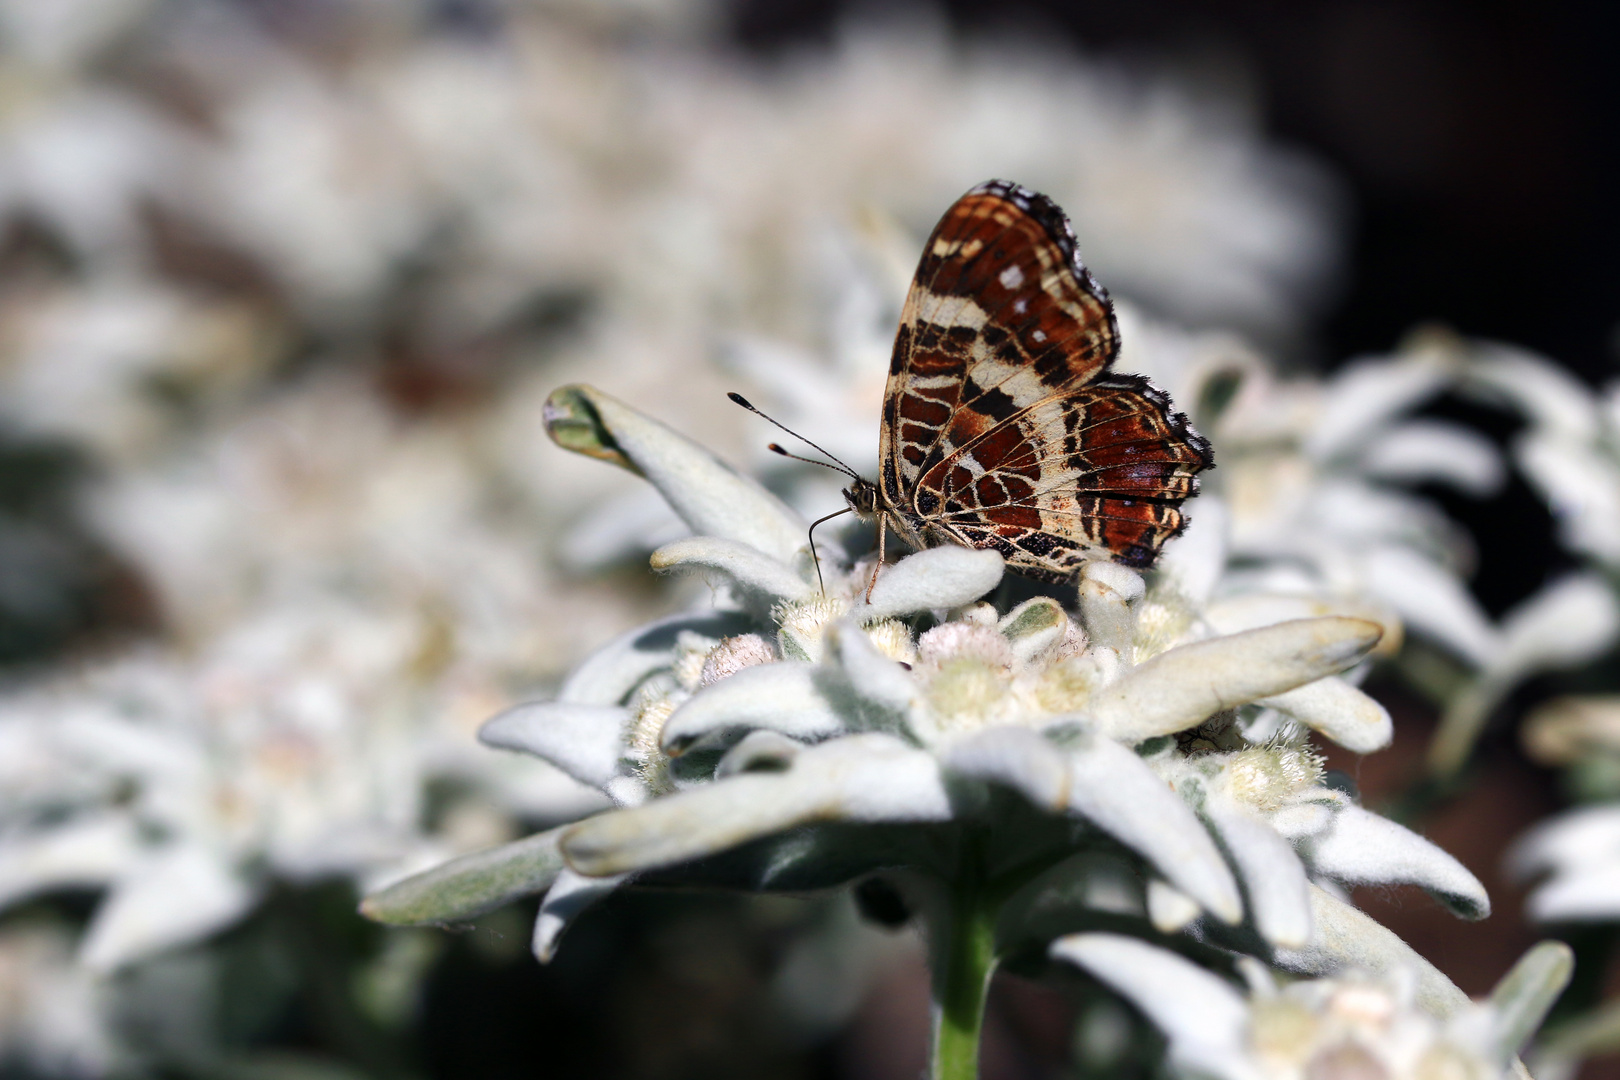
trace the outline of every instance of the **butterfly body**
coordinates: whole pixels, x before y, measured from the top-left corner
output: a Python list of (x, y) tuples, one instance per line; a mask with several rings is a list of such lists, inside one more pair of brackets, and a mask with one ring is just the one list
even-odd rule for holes
[(844, 494), (852, 510), (894, 530), (913, 548), (951, 543), (1000, 551), (1014, 571), (1048, 582), (1071, 581), (1087, 560), (1110, 559), (1138, 568), (1151, 565), (1165, 542), (1185, 526), (1180, 504), (1197, 491), (1197, 472), (1214, 465), (1210, 447), (1170, 405), (1168, 396), (1143, 377), (1111, 372), (1120, 337), (1108, 295), (1081, 263), (1067, 219), (1050, 199), (1009, 182), (992, 181), (970, 190), (947, 211), (926, 244), (897, 331), (885, 395), (877, 483), (858, 479)]

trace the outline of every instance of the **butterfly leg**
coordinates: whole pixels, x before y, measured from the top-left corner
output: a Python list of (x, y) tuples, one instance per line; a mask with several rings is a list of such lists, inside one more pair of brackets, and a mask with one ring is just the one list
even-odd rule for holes
[(887, 515), (879, 512), (878, 517), (879, 525), (877, 547), (877, 562), (874, 567), (865, 592), (865, 602), (869, 604), (872, 592), (879, 573), (883, 566), (886, 544), (886, 527)]

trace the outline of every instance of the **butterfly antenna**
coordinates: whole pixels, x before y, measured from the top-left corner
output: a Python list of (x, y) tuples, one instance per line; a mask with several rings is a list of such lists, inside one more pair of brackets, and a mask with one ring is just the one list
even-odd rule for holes
[(822, 595), (826, 596), (826, 591), (819, 558), (814, 539), (814, 529), (824, 522), (853, 511), (848, 507), (820, 518), (810, 524), (807, 534), (813, 562), (818, 576), (818, 584)]
[(853, 469), (822, 447), (787, 427), (754, 406), (743, 396), (734, 392), (728, 392), (727, 397), (740, 406), (760, 416), (780, 429), (805, 443), (836, 463), (835, 464), (802, 457), (789, 453), (775, 443), (769, 444), (768, 448), (779, 455), (804, 462), (836, 469), (856, 480), (862, 479)]

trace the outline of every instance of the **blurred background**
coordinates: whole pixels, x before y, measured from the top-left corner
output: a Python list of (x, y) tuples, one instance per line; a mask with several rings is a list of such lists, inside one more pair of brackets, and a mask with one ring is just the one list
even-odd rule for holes
[[(1620, 303), (1620, 131), (1615, 123), (1620, 15), (1608, 4), (1236, 0), (906, 4), (757, 0), (0, 0), (0, 1066), (6, 1077), (906, 1077), (922, 1068), (927, 988), (913, 942), (858, 920), (847, 900), (619, 894), (582, 919), (549, 967), (528, 955), (528, 911), (508, 911), (451, 931), (385, 932), (353, 914), (359, 889), (592, 810), (601, 797), (551, 769), (478, 747), (476, 725), (508, 703), (543, 694), (593, 645), (696, 594), (650, 578), (642, 558), (673, 526), (632, 480), (557, 451), (544, 437), (540, 404), (557, 384), (588, 380), (757, 467), (766, 437), (722, 396), (741, 387), (861, 466), (874, 457), (882, 361), (921, 237), (963, 189), (997, 175), (1049, 192), (1071, 215), (1089, 266), (1144, 316), (1240, 341), (1305, 379), (1434, 327), (1530, 347), (1593, 388), (1614, 378)], [(1497, 723), (1456, 790), (1413, 797), (1436, 708), (1394, 676), (1374, 684), (1397, 718), (1397, 746), (1365, 761), (1338, 761), (1371, 805), (1393, 805), (1482, 877), (1499, 906), (1485, 925), (1456, 924), (1416, 890), (1356, 897), (1471, 993), (1485, 992), (1534, 937), (1499, 866), (1504, 841), (1565, 803), (1568, 792)], [(1470, 589), (1498, 616), (1574, 565), (1543, 498), (1514, 470), (1492, 494), (1418, 487), (1472, 537)], [(987, 1077), (1088, 1076), (1075, 1019), (1084, 992), (1005, 976), (992, 995)], [(1525, 424), (1514, 412), (1444, 393), (1423, 407), (1511, 446)], [(1519, 688), (1500, 714), (1512, 718), (1564, 685), (1543, 677)], [(1152, 1033), (1130, 1017), (1141, 1051), (1110, 1074), (1151, 1072)], [(1604, 995), (1601, 961), (1582, 970), (1588, 1002)], [(1585, 955), (1607, 957), (1613, 931), (1595, 928)]]

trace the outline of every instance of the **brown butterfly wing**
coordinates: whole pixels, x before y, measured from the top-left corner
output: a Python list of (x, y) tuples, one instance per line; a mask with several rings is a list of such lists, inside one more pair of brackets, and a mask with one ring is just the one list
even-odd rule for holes
[(1196, 472), (1213, 464), (1208, 445), (1147, 379), (1107, 372), (1118, 349), (1118, 331), (1107, 294), (1080, 262), (1067, 220), (1050, 199), (1012, 184), (994, 181), (971, 190), (947, 211), (928, 242), (903, 313), (888, 380), (880, 445), (883, 493), (902, 532), (929, 544), (949, 542), (999, 549), (1015, 570), (1047, 581), (1068, 581), (1087, 559), (1110, 558), (1134, 566), (1151, 565), (1165, 541), (1184, 526), (1179, 503), (1197, 491)]

